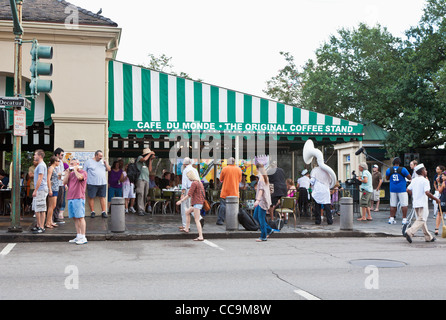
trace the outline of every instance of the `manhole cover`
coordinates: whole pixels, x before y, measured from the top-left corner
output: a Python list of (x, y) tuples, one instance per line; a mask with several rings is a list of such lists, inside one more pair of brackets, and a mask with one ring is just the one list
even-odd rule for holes
[(357, 260), (352, 260), (351, 259), (350, 264), (361, 267), (374, 266), (378, 268), (399, 268), (404, 267), (407, 265), (405, 262), (392, 260), (380, 259), (359, 259)]

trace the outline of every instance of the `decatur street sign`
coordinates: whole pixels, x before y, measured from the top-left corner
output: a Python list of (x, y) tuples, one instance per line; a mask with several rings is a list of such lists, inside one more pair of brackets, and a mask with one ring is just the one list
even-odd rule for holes
[(28, 109), (29, 110), (31, 110), (31, 103), (28, 99), (21, 97), (0, 97), (0, 107), (24, 107)]

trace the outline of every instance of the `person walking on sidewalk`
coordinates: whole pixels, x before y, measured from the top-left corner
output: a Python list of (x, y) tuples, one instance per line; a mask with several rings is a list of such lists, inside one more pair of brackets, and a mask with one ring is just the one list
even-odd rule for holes
[(423, 231), (426, 242), (434, 242), (436, 239), (432, 236), (428, 230), (427, 225), (427, 221), (429, 213), (428, 204), (428, 198), (433, 200), (440, 204), (440, 199), (433, 196), (430, 192), (430, 183), (428, 179), (426, 179), (427, 175), (427, 172), (423, 164), (420, 164), (415, 167), (414, 171), (417, 175), (417, 177), (413, 179), (409, 186), (407, 188), (408, 193), (413, 196), (413, 207), (415, 210), (417, 218), (412, 227), (406, 230), (405, 236), (408, 242), (412, 244), (412, 238), (417, 231), (421, 228)]
[(70, 167), (65, 172), (63, 183), (68, 186), (67, 197), (69, 218), (73, 218), (77, 234), (75, 238), (69, 241), (71, 243), (75, 243), (79, 245), (85, 244), (88, 242), (86, 236), (85, 206), (85, 194), (87, 183), (87, 179), (88, 175), (87, 172), (79, 168), (79, 160), (74, 158), (70, 160)]
[[(196, 176), (199, 176), (197, 169), (193, 168), (192, 161), (189, 157), (184, 157), (183, 164), (184, 168), (182, 174), (182, 179), (181, 190), (182, 188), (181, 199), (186, 197), (191, 187), (193, 181), (189, 179), (188, 172), (193, 171)], [(178, 229), (184, 230), (187, 224), (187, 217), (186, 212), (191, 206), (191, 201), (189, 197), (188, 197), (181, 202), (180, 211), (181, 209), (182, 226)], [(202, 218), (199, 214), (199, 218), (202, 228), (204, 224), (203, 216)], [(190, 213), (195, 217), (194, 210)]]
[(193, 240), (196, 241), (203, 241), (204, 239), (202, 230), (202, 226), (200, 222), (200, 212), (203, 207), (203, 205), (205, 198), (205, 191), (203, 185), (200, 180), (198, 175), (195, 170), (190, 170), (186, 173), (188, 178), (192, 181), (190, 188), (186, 196), (182, 197), (181, 200), (177, 201), (176, 205), (181, 205), (185, 201), (190, 198), (191, 207), (186, 210), (186, 225), (182, 231), (189, 234), (190, 228), (190, 217), (193, 212), (193, 214), (198, 232), (198, 237)]
[(235, 165), (235, 159), (231, 156), (227, 161), (227, 166), (223, 168), (220, 174), (220, 180), (222, 183), (220, 198), (220, 203), (216, 225), (222, 225), (225, 220), (226, 216), (226, 197), (231, 196), (239, 197), (239, 185), (242, 180), (242, 172), (240, 168)]
[(97, 150), (93, 158), (89, 159), (85, 162), (84, 169), (88, 173), (89, 179), (87, 185), (87, 193), (89, 198), (88, 202), (91, 212), (90, 218), (95, 218), (94, 204), (94, 200), (97, 196), (99, 198), (102, 211), (102, 217), (107, 218), (108, 216), (106, 212), (106, 201), (107, 183), (106, 172), (111, 170), (111, 168), (107, 162), (103, 160), (103, 154), (101, 150)]
[(266, 171), (264, 167), (268, 158), (260, 156), (255, 158), (255, 164), (258, 170), (259, 174), (259, 179), (257, 184), (255, 201), (254, 206), (254, 213), (253, 217), (259, 224), (261, 233), (260, 237), (256, 241), (258, 242), (267, 241), (268, 236), (275, 231), (280, 231), (272, 228), (266, 221), (266, 215), (272, 203), (269, 182), (269, 178)]

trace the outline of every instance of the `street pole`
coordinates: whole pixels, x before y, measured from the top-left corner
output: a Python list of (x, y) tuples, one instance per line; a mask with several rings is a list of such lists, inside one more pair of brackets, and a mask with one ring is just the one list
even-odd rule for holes
[[(20, 202), (20, 186), (21, 152), (21, 136), (14, 136), (14, 130), (12, 130), (13, 138), (13, 167), (12, 199), (11, 225), (8, 229), (8, 232), (22, 232), (22, 228), (20, 225), (20, 213), (21, 209)], [(20, 26), (19, 30), (17, 32), (17, 28), (14, 28), (15, 38), (15, 50), (14, 73), (14, 97), (20, 97), (22, 88), (22, 43), (23, 31), (21, 27), (22, 21), (22, 0), (10, 0), (14, 23), (14, 24)], [(16, 120), (14, 116), (14, 125)], [(18, 109), (14, 106), (14, 110)]]

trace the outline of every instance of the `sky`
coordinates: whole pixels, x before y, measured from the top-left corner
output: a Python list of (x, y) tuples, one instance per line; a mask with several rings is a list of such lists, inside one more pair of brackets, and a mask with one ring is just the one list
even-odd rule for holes
[(300, 67), (309, 59), (314, 58), (315, 51), (319, 47), (341, 28), (356, 28), (361, 21), (373, 27), (378, 23), (389, 30), (395, 36), (404, 38), (404, 31), (418, 24), (423, 12), (426, 0), (241, 0), (227, 0), (223, 1), (207, 0), (135, 0), (131, 1), (111, 0), (67, 0), (71, 3), (95, 13), (102, 9), (102, 15), (116, 22), (122, 31), (117, 60), (136, 65), (147, 65), (149, 61), (148, 54), (160, 55), (165, 54), (170, 57), (176, 73), (186, 72), (194, 79), (200, 79), (206, 83), (249, 94), (269, 98), (261, 91), (266, 89), (266, 82), (277, 74), (287, 64), (279, 52), (289, 52), (294, 56), (296, 65)]

